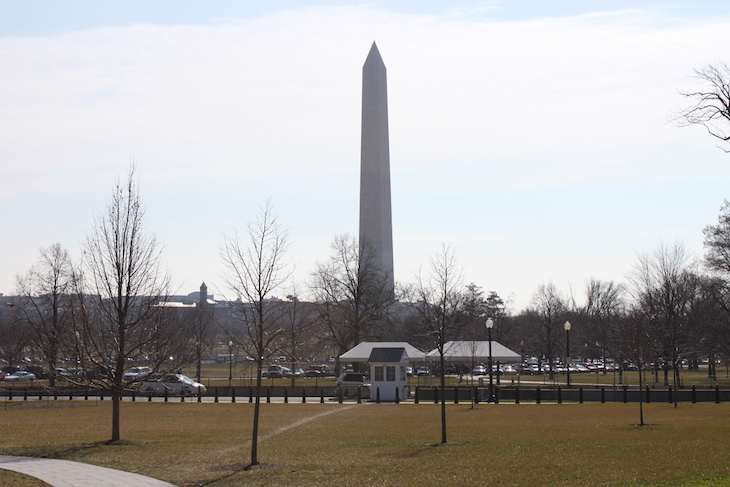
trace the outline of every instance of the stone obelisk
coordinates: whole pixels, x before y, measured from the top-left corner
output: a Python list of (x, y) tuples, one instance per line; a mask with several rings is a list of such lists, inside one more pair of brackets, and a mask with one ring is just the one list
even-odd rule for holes
[(388, 118), (386, 68), (374, 42), (363, 67), (361, 150), (360, 207), (359, 238), (361, 253), (371, 253), (372, 260), (386, 277), (391, 290), (394, 289), (392, 226)]

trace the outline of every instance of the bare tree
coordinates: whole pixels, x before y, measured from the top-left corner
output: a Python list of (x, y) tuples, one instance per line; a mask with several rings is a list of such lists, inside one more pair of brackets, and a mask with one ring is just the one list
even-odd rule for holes
[(295, 387), (296, 377), (295, 373), (298, 364), (301, 351), (311, 340), (318, 324), (316, 317), (316, 309), (309, 303), (301, 302), (298, 297), (295, 289), (287, 297), (287, 301), (282, 309), (283, 314), (282, 319), (282, 326), (285, 332), (283, 336), (280, 348), (286, 355), (289, 359), (289, 363), (291, 367), (291, 386)]
[(553, 283), (547, 283), (539, 286), (533, 297), (532, 306), (532, 310), (538, 321), (538, 327), (540, 331), (538, 335), (539, 339), (538, 344), (544, 357), (548, 362), (549, 373), (551, 381), (554, 377), (554, 361), (559, 349), (559, 342), (565, 320), (566, 306), (564, 300)]
[[(585, 304), (580, 314), (584, 317), (583, 333), (587, 343), (594, 343), (599, 344), (604, 365), (604, 374), (606, 373), (605, 364), (606, 350), (614, 350), (614, 343), (616, 339), (616, 327), (618, 322), (624, 314), (625, 303), (624, 298), (625, 290), (623, 286), (612, 281), (603, 281), (592, 279), (585, 284)], [(620, 358), (613, 355), (614, 359)]]
[(161, 269), (161, 248), (155, 236), (145, 230), (145, 211), (139, 195), (138, 185), (135, 179), (135, 166), (131, 165), (125, 182), (118, 181), (104, 213), (95, 217), (93, 226), (83, 245), (82, 267), (84, 272), (83, 286), (78, 293), (81, 306), (77, 310), (75, 326), (86, 369), (95, 368), (98, 374), (96, 383), (110, 391), (113, 405), (111, 443), (120, 440), (120, 402), (124, 387), (123, 374), (127, 359), (138, 355), (159, 336), (159, 315), (162, 309), (159, 304), (164, 298), (169, 281)]
[(41, 352), (49, 369), (49, 381), (51, 386), (55, 386), (56, 374), (56, 366), (63, 346), (69, 343), (69, 335), (72, 329), (71, 318), (74, 272), (69, 254), (58, 242), (45, 249), (41, 249), (39, 261), (24, 275), (16, 278), (18, 291), (24, 300), (23, 310), (31, 331), (33, 343)]
[(0, 305), (0, 355), (11, 365), (18, 364), (26, 347), (31, 344), (31, 331), (27, 324), (27, 320), (25, 320), (21, 309), (18, 297), (12, 298), (4, 297), (3, 301)]
[(463, 272), (457, 263), (454, 250), (444, 245), (438, 254), (431, 258), (428, 273), (424, 276), (420, 271), (416, 278), (416, 282), (411, 292), (411, 298), (421, 331), (430, 341), (439, 354), (441, 403), (441, 443), (447, 443), (446, 405), (445, 396), (445, 364), (446, 344), (450, 341), (460, 338), (464, 323), (466, 296), (463, 280)]
[(393, 291), (390, 285), (390, 277), (379, 269), (372, 253), (367, 246), (361, 247), (353, 236), (343, 235), (335, 238), (332, 244), (332, 252), (328, 262), (318, 265), (311, 285), (318, 307), (318, 313), (321, 321), (327, 329), (329, 338), (338, 350), (337, 357), (364, 340), (379, 338), (384, 332), (383, 327), (388, 317), (388, 312), (393, 302)]
[(267, 299), (271, 298), (274, 291), (282, 286), (292, 274), (283, 259), (288, 244), (288, 233), (280, 227), (269, 201), (260, 211), (255, 222), (249, 223), (245, 240), (240, 239), (237, 232), (232, 238), (226, 237), (220, 254), (227, 269), (225, 283), (238, 297), (236, 311), (246, 325), (244, 337), (232, 337), (255, 361), (257, 373), (256, 378), (256, 396), (254, 409), (250, 466), (258, 465), (258, 439), (263, 361), (277, 348), (279, 339), (286, 332), (279, 320), (281, 311), (274, 305), (267, 305)]
[(676, 113), (674, 119), (680, 126), (701, 125), (714, 137), (724, 143), (726, 147), (720, 147), (726, 152), (730, 152), (727, 148), (727, 144), (730, 140), (730, 69), (724, 62), (705, 66), (694, 70), (695, 78), (700, 80), (704, 88), (693, 91), (679, 92), (682, 96), (693, 101), (692, 105)]
[(651, 254), (642, 254), (629, 275), (639, 319), (643, 319), (642, 328), (651, 339), (651, 347), (664, 364), (665, 385), (669, 384), (668, 371), (673, 369), (675, 388), (679, 383), (679, 369), (681, 360), (694, 350), (693, 338), (698, 316), (694, 308), (699, 308), (702, 288), (702, 282), (696, 271), (694, 263), (690, 261), (682, 245), (678, 243), (670, 248), (661, 246)]

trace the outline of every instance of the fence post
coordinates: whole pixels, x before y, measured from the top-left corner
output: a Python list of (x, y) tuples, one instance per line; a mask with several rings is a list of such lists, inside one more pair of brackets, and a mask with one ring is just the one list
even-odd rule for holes
[(538, 385), (536, 388), (536, 404), (540, 404), (541, 402), (540, 386)]
[(284, 402), (285, 404), (288, 403), (288, 387), (285, 387), (284, 390)]
[(455, 386), (454, 389), (454, 404), (458, 404), (459, 403), (458, 394), (458, 386)]
[(398, 404), (399, 404), (400, 400), (399, 399), (399, 388), (400, 387), (396, 386), (395, 391), (395, 403)]
[(719, 385), (720, 384), (716, 383), (715, 388), (715, 402), (716, 404), (720, 404), (720, 394)]
[(515, 389), (515, 404), (520, 404), (520, 388), (518, 384)]
[[(357, 391), (357, 402), (359, 405), (362, 401), (362, 395), (360, 386), (358, 386)], [(377, 391), (377, 401), (378, 403), (380, 402), (379, 385), (376, 391)]]
[(439, 400), (439, 388), (440, 387), (436, 386), (434, 388), (434, 404), (438, 404)]
[(302, 386), (302, 403), (306, 403), (306, 386)]
[(601, 386), (600, 393), (601, 391), (600, 397), (602, 405), (604, 402), (605, 404), (605, 387), (603, 386)]
[(342, 388), (340, 387), (337, 388), (338, 403), (341, 404), (343, 403), (343, 397)]
[(219, 402), (219, 391), (218, 386), (215, 386), (214, 393), (214, 402), (217, 403)]
[(650, 388), (647, 384), (646, 386), (646, 396), (645, 401), (648, 405), (651, 402), (650, 397)]
[(231, 403), (235, 403), (236, 401), (236, 397), (235, 386), (232, 386), (231, 389)]
[(248, 387), (249, 395), (249, 403), (253, 403), (253, 387), (251, 386)]
[[(202, 390), (201, 388), (197, 388), (197, 402), (200, 403), (202, 402)], [(133, 399), (134, 401), (134, 397), (133, 395)]]
[(27, 397), (28, 391), (26, 386), (24, 389), (23, 399), (24, 397), (24, 399), (22, 400), (27, 401)]
[(415, 404), (419, 404), (419, 386), (416, 386), (415, 391), (414, 398), (414, 402)]
[(584, 403), (583, 392), (583, 387), (581, 384), (579, 387), (579, 404), (583, 404)]
[(562, 404), (562, 393), (561, 386), (558, 386), (557, 391), (557, 402), (558, 404)]
[(623, 403), (628, 403), (628, 396), (627, 387), (625, 384), (623, 387)]
[[(165, 388), (164, 393), (164, 402), (168, 402), (168, 390), (169, 389)], [(103, 398), (103, 395), (102, 396)]]
[(266, 401), (267, 403), (271, 403), (271, 387), (269, 386), (267, 386), (267, 390)]
[(500, 389), (499, 387), (495, 387), (494, 394), (494, 402), (495, 404), (499, 404), (499, 399)]
[(695, 384), (692, 384), (691, 395), (691, 400), (693, 404), (696, 404), (696, 389)]
[(668, 403), (673, 403), (673, 390), (672, 385), (669, 385), (668, 390)]

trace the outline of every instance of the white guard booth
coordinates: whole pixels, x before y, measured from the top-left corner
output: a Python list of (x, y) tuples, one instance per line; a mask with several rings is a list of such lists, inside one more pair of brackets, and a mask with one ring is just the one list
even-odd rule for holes
[(404, 399), (408, 396), (407, 375), (407, 367), (410, 362), (424, 362), (425, 354), (406, 342), (363, 342), (340, 356), (340, 361), (353, 362), (368, 362), (370, 366), (370, 373), (371, 385), (370, 394), (371, 400), (376, 399), (378, 393), (381, 401), (394, 401), (397, 393), (399, 399)]

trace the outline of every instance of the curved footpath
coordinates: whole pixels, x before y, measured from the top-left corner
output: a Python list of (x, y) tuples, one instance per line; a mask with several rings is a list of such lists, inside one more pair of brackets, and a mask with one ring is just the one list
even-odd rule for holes
[(55, 487), (176, 487), (169, 483), (141, 475), (108, 468), (71, 461), (52, 459), (16, 456), (0, 456), (0, 469), (10, 470), (37, 478)]

